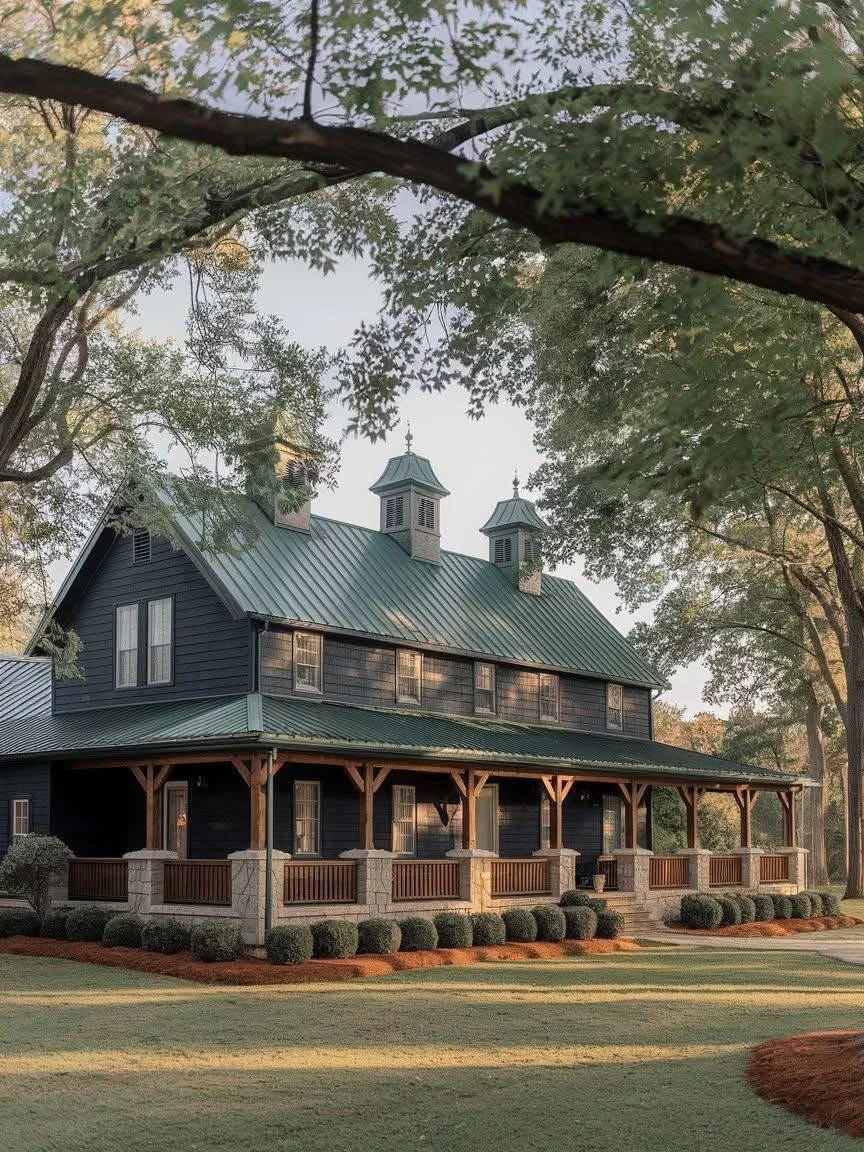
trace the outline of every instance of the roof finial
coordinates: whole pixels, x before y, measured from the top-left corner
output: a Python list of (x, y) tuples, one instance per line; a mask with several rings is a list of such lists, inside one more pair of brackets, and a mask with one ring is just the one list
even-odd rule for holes
[(406, 453), (411, 455), (412, 451), (413, 435), (412, 436), (410, 421), (407, 422), (407, 430), (405, 439), (406, 441)]
[(514, 474), (513, 483), (513, 491), (514, 499), (519, 499), (519, 483), (518, 472)]

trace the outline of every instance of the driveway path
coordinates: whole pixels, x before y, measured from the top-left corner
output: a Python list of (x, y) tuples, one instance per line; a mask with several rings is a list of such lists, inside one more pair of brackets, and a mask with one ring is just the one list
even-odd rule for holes
[(743, 937), (695, 936), (670, 930), (639, 936), (640, 941), (694, 948), (703, 947), (740, 950), (795, 951), (813, 952), (850, 963), (864, 965), (864, 924), (853, 927), (836, 929), (818, 933), (805, 933), (783, 937)]

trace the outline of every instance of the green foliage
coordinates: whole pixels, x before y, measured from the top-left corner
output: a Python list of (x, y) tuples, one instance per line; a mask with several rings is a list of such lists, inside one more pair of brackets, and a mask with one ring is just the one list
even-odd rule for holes
[(598, 915), (592, 908), (582, 905), (570, 905), (563, 909), (566, 927), (565, 935), (567, 939), (583, 940), (592, 938), (596, 935), (598, 924)]
[(101, 941), (107, 946), (119, 946), (139, 949), (142, 945), (142, 935), (145, 922), (140, 916), (130, 913), (122, 913), (114, 916), (106, 923)]
[(808, 896), (803, 893), (797, 893), (790, 896), (791, 912), (791, 917), (797, 919), (806, 919), (810, 917), (812, 913), (812, 905)]
[(717, 927), (721, 924), (723, 909), (719, 901), (706, 894), (688, 894), (681, 899), (681, 921), (686, 927), (700, 929), (712, 929)]
[(802, 894), (810, 901), (811, 910), (809, 915), (813, 916), (821, 916), (825, 914), (824, 905), (821, 894), (813, 891), (806, 891)]
[(34, 910), (27, 908), (0, 908), (0, 938), (15, 936), (38, 936), (40, 932), (39, 918)]
[(598, 914), (607, 908), (607, 901), (587, 891), (576, 889), (564, 891), (559, 902), (561, 907), (585, 906), (590, 908)]
[(737, 925), (741, 923), (741, 908), (737, 901), (729, 895), (718, 895), (716, 898), (722, 909), (721, 921), (720, 922), (722, 927)]
[(829, 890), (820, 893), (823, 907), (823, 914), (831, 916), (837, 916), (841, 914), (841, 910), (840, 899), (837, 894)]
[(536, 919), (529, 909), (518, 907), (505, 910), (502, 917), (505, 925), (507, 942), (534, 942), (537, 938), (538, 928)]
[(401, 938), (401, 931), (396, 921), (380, 918), (371, 918), (361, 921), (358, 926), (359, 934), (358, 950), (361, 954), (382, 955), (396, 954), (400, 950)]
[(0, 863), (0, 891), (25, 898), (41, 920), (51, 903), (50, 886), (64, 876), (73, 852), (57, 837), (33, 834), (14, 840)]
[(737, 899), (741, 914), (741, 924), (754, 922), (756, 918), (756, 907), (753, 898), (749, 895), (745, 893), (737, 893)]
[(422, 917), (410, 917), (399, 922), (401, 937), (400, 950), (404, 952), (430, 950), (436, 948), (438, 944), (438, 935), (436, 927), (433, 921)]
[(776, 895), (772, 894), (772, 899), (774, 907), (774, 914), (776, 919), (788, 919), (792, 917), (793, 913), (793, 907), (790, 897), (778, 894)]
[(71, 909), (66, 919), (66, 926), (67, 938), (71, 941), (101, 942), (105, 928), (110, 919), (118, 913), (96, 904), (77, 905)]
[(152, 917), (146, 921), (142, 933), (142, 945), (145, 950), (171, 955), (190, 950), (191, 940), (190, 928), (185, 924), (172, 917), (160, 917)]
[(229, 920), (210, 919), (192, 927), (190, 935), (190, 949), (195, 959), (205, 962), (228, 962), (237, 960), (242, 956), (245, 948), (240, 929)]
[(471, 947), (473, 942), (473, 930), (471, 918), (469, 914), (443, 912), (438, 914), (434, 918), (434, 922), (438, 935), (438, 947), (445, 948), (464, 948)]
[(490, 912), (482, 912), (471, 914), (473, 940), (474, 946), (485, 946), (490, 947), (504, 944), (506, 940), (506, 928), (504, 920), (499, 914)]
[(265, 948), (268, 960), (273, 964), (284, 965), (297, 965), (305, 963), (313, 957), (313, 938), (309, 926), (283, 925), (270, 928), (265, 935)]
[(625, 928), (625, 918), (623, 914), (610, 908), (598, 914), (596, 935), (598, 939), (617, 939)]
[(752, 896), (755, 910), (755, 919), (760, 922), (769, 921), (775, 919), (774, 901), (770, 895), (763, 893), (757, 893)]
[(532, 911), (537, 927), (537, 939), (542, 941), (559, 942), (565, 938), (567, 923), (564, 911), (560, 907), (553, 905), (536, 906)]
[(40, 935), (45, 938), (63, 940), (67, 939), (66, 920), (72, 908), (64, 906), (52, 906), (47, 911), (41, 925)]
[(344, 920), (328, 919), (314, 923), (310, 926), (313, 940), (313, 954), (316, 959), (345, 959), (354, 955), (358, 952), (359, 936), (357, 924)]

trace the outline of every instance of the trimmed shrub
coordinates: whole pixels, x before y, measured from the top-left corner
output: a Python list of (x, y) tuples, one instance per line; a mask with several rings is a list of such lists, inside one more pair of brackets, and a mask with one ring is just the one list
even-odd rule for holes
[(804, 892), (792, 895), (789, 898), (792, 910), (791, 913), (792, 918), (801, 919), (805, 919), (810, 917), (812, 907), (810, 899)]
[(22, 896), (36, 913), (40, 923), (51, 904), (51, 885), (65, 876), (69, 862), (73, 856), (72, 851), (57, 837), (38, 834), (25, 835), (13, 842), (0, 862), (0, 892)]
[(499, 914), (490, 912), (482, 912), (471, 915), (474, 946), (492, 946), (503, 945), (506, 941), (506, 927), (503, 919)]
[(752, 896), (755, 909), (755, 919), (760, 922), (773, 920), (775, 916), (774, 903), (770, 895), (762, 893), (757, 893)]
[(399, 927), (401, 931), (400, 951), (419, 951), (436, 949), (438, 943), (438, 934), (435, 923), (430, 919), (419, 917), (411, 917), (399, 922)]
[(607, 909), (607, 901), (592, 892), (575, 889), (564, 891), (561, 897), (559, 903), (562, 908), (580, 906), (590, 907), (596, 914)]
[(40, 932), (39, 916), (32, 908), (1, 908), (0, 913), (0, 938), (15, 936), (38, 936)]
[(841, 914), (841, 909), (840, 898), (835, 892), (829, 891), (824, 891), (819, 893), (822, 901), (823, 909), (823, 914), (831, 916), (837, 916)]
[(394, 954), (398, 952), (401, 944), (401, 931), (396, 921), (379, 918), (370, 918), (359, 923), (358, 928), (359, 937), (358, 950), (362, 954), (381, 955)]
[(771, 897), (774, 907), (775, 918), (780, 919), (788, 919), (792, 917), (792, 906), (790, 898), (784, 895), (772, 895)]
[(537, 925), (537, 940), (552, 942), (559, 942), (564, 939), (566, 932), (566, 920), (564, 912), (560, 907), (553, 905), (536, 906), (532, 911)]
[(820, 893), (808, 890), (803, 893), (810, 901), (811, 907), (811, 916), (821, 916), (825, 914), (823, 901)]
[(145, 950), (156, 952), (166, 955), (171, 955), (190, 950), (190, 928), (173, 917), (160, 917), (148, 920), (145, 924), (142, 933), (142, 945)]
[(211, 919), (196, 925), (192, 928), (190, 936), (190, 949), (196, 959), (206, 962), (224, 962), (238, 960), (244, 952), (244, 942), (239, 928), (228, 920)]
[(345, 959), (353, 956), (358, 952), (359, 938), (357, 923), (334, 919), (328, 919), (314, 923), (310, 926), (313, 942), (313, 956), (318, 959)]
[(67, 939), (71, 941), (101, 942), (107, 922), (116, 914), (95, 904), (85, 904), (71, 908), (66, 920)]
[(129, 913), (112, 916), (105, 926), (102, 941), (106, 946), (120, 946), (134, 948), (140, 948), (142, 944), (142, 937), (144, 922), (142, 918), (135, 914)]
[(72, 908), (63, 906), (49, 908), (42, 922), (40, 934), (43, 938), (66, 940), (67, 936), (66, 921)]
[(755, 904), (751, 896), (745, 893), (741, 893), (737, 895), (737, 900), (741, 914), (741, 923), (744, 924), (754, 922), (756, 918), (756, 909)]
[(445, 912), (437, 914), (434, 918), (434, 922), (438, 935), (438, 947), (445, 948), (464, 948), (471, 947), (473, 940), (473, 930), (470, 916), (466, 914)]
[(530, 910), (518, 907), (506, 910), (503, 914), (507, 942), (534, 942), (537, 938), (538, 927), (534, 916)]
[(297, 965), (305, 963), (311, 959), (313, 954), (313, 940), (311, 931), (307, 926), (286, 925), (269, 928), (265, 938), (265, 948), (268, 960), (275, 965)]
[(731, 898), (727, 895), (723, 895), (716, 898), (722, 909), (721, 921), (720, 922), (721, 926), (729, 926), (741, 924), (741, 910), (737, 900)]
[(723, 910), (718, 900), (706, 894), (691, 894), (683, 897), (681, 901), (681, 921), (686, 927), (700, 929), (713, 929), (719, 926), (722, 918)]
[(598, 923), (597, 913), (590, 907), (577, 905), (566, 907), (564, 911), (567, 939), (583, 940), (592, 938), (596, 935)]
[(625, 918), (623, 914), (617, 911), (611, 909), (607, 909), (599, 914), (597, 918), (597, 927), (596, 936), (600, 939), (615, 939), (620, 935), (624, 928), (625, 924)]

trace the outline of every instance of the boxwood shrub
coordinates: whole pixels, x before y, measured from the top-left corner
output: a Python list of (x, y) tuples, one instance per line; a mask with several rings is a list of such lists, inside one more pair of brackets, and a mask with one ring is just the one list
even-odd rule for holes
[(792, 917), (792, 906), (790, 898), (785, 895), (773, 894), (771, 896), (774, 907), (775, 918), (780, 919), (788, 919)]
[(729, 926), (741, 924), (741, 910), (738, 901), (728, 895), (722, 895), (715, 898), (721, 906), (722, 913), (720, 922), (721, 926)]
[(757, 893), (752, 896), (755, 909), (755, 919), (760, 922), (773, 920), (775, 915), (773, 898), (769, 895), (764, 893)]
[(67, 940), (66, 920), (72, 908), (66, 906), (49, 907), (42, 922), (40, 935), (44, 938)]
[(820, 893), (808, 890), (803, 893), (809, 900), (811, 905), (811, 916), (821, 916), (825, 914), (823, 901)]
[(158, 917), (146, 921), (142, 933), (142, 945), (145, 950), (171, 955), (190, 950), (190, 927), (173, 917)]
[(211, 919), (196, 925), (192, 928), (190, 936), (190, 949), (196, 959), (206, 962), (221, 962), (238, 960), (244, 952), (244, 944), (240, 930), (236, 925), (226, 920)]
[(598, 919), (597, 913), (591, 907), (575, 905), (563, 908), (565, 919), (567, 939), (584, 940), (593, 938), (597, 933)]
[(399, 927), (401, 931), (400, 951), (419, 951), (436, 949), (438, 943), (438, 933), (434, 922), (430, 919), (419, 917), (411, 917), (399, 922)]
[(624, 928), (625, 924), (625, 918), (623, 914), (613, 909), (607, 909), (598, 915), (598, 919), (596, 937), (602, 939), (615, 939), (620, 935)]
[(397, 953), (400, 949), (401, 939), (401, 931), (396, 921), (380, 918), (370, 918), (360, 922), (358, 926), (358, 952), (365, 954), (378, 955), (388, 955)]
[(311, 924), (311, 931), (313, 942), (313, 956), (318, 959), (343, 959), (352, 957), (357, 953), (359, 944), (359, 931), (356, 923), (334, 919), (328, 919)]
[(438, 947), (445, 948), (464, 948), (471, 947), (473, 942), (473, 930), (470, 916), (462, 913), (443, 912), (438, 914), (434, 917), (434, 922), (438, 935)]
[(29, 908), (19, 907), (21, 908), (0, 908), (0, 938), (15, 936), (38, 936), (40, 932), (39, 918), (36, 912)]
[(824, 915), (837, 916), (841, 914), (841, 909), (840, 898), (835, 892), (829, 891), (823, 891), (819, 893), (822, 901)]
[(499, 914), (491, 912), (482, 912), (471, 915), (474, 946), (492, 946), (501, 945), (506, 942), (506, 927), (503, 919)]
[(505, 911), (502, 916), (505, 925), (506, 937), (507, 942), (532, 942), (536, 940), (538, 928), (535, 917), (529, 909), (517, 907)]
[(792, 918), (801, 919), (805, 919), (810, 917), (812, 907), (810, 899), (804, 892), (792, 895), (789, 898), (792, 910), (791, 913)]
[(533, 908), (532, 913), (537, 925), (537, 940), (552, 942), (559, 942), (564, 939), (566, 931), (566, 920), (564, 912), (560, 907), (553, 905), (544, 905)]
[(106, 946), (120, 946), (134, 948), (140, 948), (142, 944), (142, 937), (144, 922), (140, 916), (132, 913), (125, 913), (112, 916), (105, 926), (102, 941)]
[(271, 927), (265, 935), (265, 948), (268, 960), (276, 965), (297, 965), (305, 963), (311, 959), (313, 954), (313, 941), (312, 934), (308, 926), (290, 925)]
[(95, 904), (85, 904), (71, 908), (67, 918), (66, 923), (67, 939), (72, 941), (101, 942), (107, 922), (116, 914), (111, 911)]
[(718, 900), (706, 894), (690, 894), (683, 897), (681, 901), (681, 921), (686, 927), (698, 929), (713, 929), (719, 926), (722, 918), (723, 910)]
[(744, 924), (754, 922), (756, 918), (756, 908), (753, 899), (749, 894), (743, 893), (737, 894), (737, 900), (741, 914), (741, 923)]

